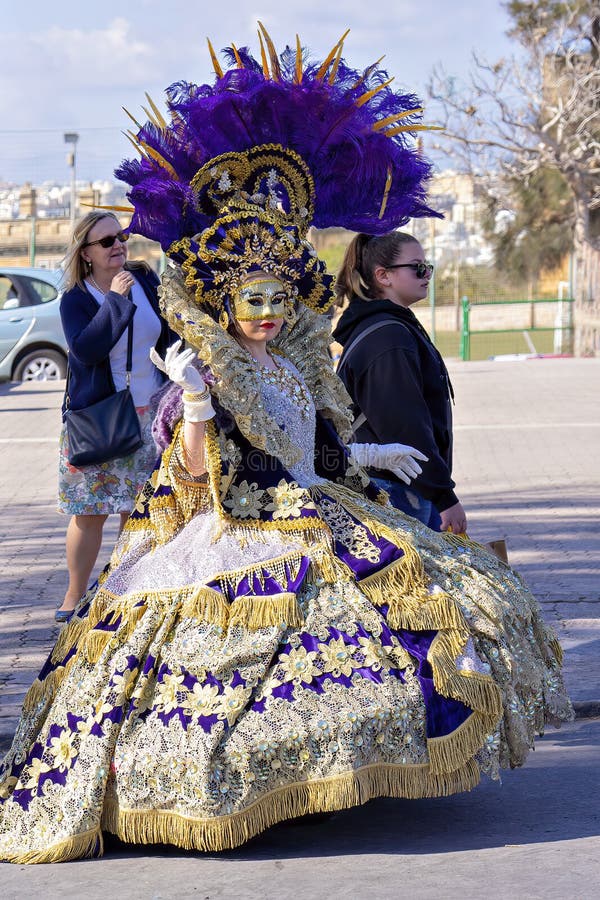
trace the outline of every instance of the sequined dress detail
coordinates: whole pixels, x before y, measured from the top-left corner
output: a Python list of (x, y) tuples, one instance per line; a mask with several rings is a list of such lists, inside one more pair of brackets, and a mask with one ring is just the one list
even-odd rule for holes
[(312, 399), (298, 371), (282, 357), (275, 372), (261, 370), (261, 402), (302, 453), (302, 459), (288, 468), (211, 423), (207, 430), (208, 478), (194, 479), (184, 471), (179, 431), (141, 494), (98, 588), (85, 596), (74, 619), (64, 629), (28, 695), (13, 744), (0, 769), (0, 858), (20, 863), (49, 862), (100, 854), (105, 830), (131, 842), (166, 842), (210, 852), (235, 846), (281, 820), (313, 812), (346, 808), (374, 797), (435, 797), (473, 788), (483, 772), (496, 778), (500, 767), (520, 765), (546, 722), (571, 717), (560, 674), (560, 646), (520, 577), (480, 546), (435, 532), (363, 492), (350, 461), (342, 475), (329, 478), (316, 470), (315, 444), (324, 440)]

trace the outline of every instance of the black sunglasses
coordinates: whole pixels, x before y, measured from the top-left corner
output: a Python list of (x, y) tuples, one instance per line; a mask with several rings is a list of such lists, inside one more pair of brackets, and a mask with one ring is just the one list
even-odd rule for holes
[(87, 247), (95, 245), (99, 245), (106, 249), (111, 248), (117, 239), (122, 243), (128, 242), (129, 234), (123, 231), (119, 231), (114, 235), (106, 236), (100, 239), (83, 244), (82, 247)]
[(414, 271), (417, 278), (421, 278), (432, 274), (434, 268), (433, 264), (422, 262), (417, 263), (395, 264), (394, 265), (386, 266), (387, 269), (392, 269), (405, 267), (410, 268)]

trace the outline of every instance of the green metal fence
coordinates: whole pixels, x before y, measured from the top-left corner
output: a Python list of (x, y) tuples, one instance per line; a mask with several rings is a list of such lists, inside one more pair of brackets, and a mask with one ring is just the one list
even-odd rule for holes
[(524, 300), (471, 302), (467, 296), (461, 299), (462, 322), (459, 351), (461, 360), (482, 359), (493, 357), (512, 357), (538, 355), (568, 355), (573, 353), (573, 298), (530, 299)]

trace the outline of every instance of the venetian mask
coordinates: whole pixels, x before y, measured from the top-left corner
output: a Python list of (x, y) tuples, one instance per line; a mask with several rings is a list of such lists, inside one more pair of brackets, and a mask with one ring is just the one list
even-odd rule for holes
[(272, 320), (284, 317), (287, 293), (282, 283), (275, 278), (266, 276), (248, 282), (241, 287), (234, 300), (233, 307), (234, 316), (239, 321)]

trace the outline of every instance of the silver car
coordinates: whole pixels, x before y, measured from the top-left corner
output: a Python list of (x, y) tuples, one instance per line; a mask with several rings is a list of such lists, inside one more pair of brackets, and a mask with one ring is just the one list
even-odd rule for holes
[(60, 271), (37, 268), (4, 268), (0, 266), (0, 380), (31, 381), (52, 381), (66, 377), (67, 359), (67, 347), (61, 324), (59, 312)]

